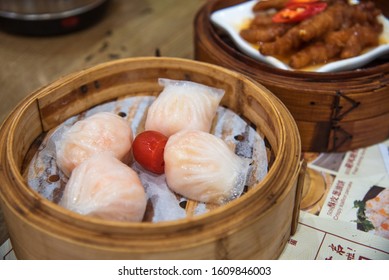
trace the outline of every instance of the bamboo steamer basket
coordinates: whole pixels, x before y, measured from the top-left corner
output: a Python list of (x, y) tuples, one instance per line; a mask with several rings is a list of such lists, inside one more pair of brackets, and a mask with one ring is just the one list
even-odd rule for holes
[[(381, 58), (359, 69), (334, 73), (322, 73), (298, 71), (290, 71), (274, 68), (245, 55), (237, 49), (229, 38), (211, 24), (210, 15), (215, 11), (244, 2), (240, 0), (210, 0), (198, 11), (194, 23), (195, 41), (194, 39), (195, 57), (198, 60), (223, 66), (240, 72), (254, 79), (262, 84), (278, 97), (287, 107), (295, 119), (299, 129), (301, 138), (303, 151), (320, 152), (342, 152), (379, 143), (389, 137), (389, 66), (388, 57)], [(386, 16), (389, 16), (389, 8), (384, 1), (374, 1)]]
[[(5, 219), (16, 256), (20, 259), (275, 259), (280, 255), (288, 239), (296, 231), (304, 174), (304, 165), (301, 161), (300, 139), (296, 124), (285, 106), (263, 86), (239, 73), (217, 66), (185, 59), (171, 58), (145, 58), (124, 59), (99, 65), (62, 78), (28, 96), (16, 107), (3, 124), (0, 131), (1, 181), (0, 196)], [(161, 89), (156, 80), (161, 77), (182, 80), (189, 80), (227, 90), (220, 105), (226, 106), (251, 123), (265, 139), (269, 161), (268, 174), (260, 183), (239, 198), (204, 214), (167, 222), (140, 222), (136, 223), (107, 221), (80, 215), (67, 210), (44, 198), (30, 188), (22, 175), (28, 161), (45, 134), (68, 118), (100, 104), (125, 96), (157, 95)]]
[(0, 244), (3, 244), (8, 238), (8, 233), (6, 228), (5, 225), (3, 214), (0, 206)]

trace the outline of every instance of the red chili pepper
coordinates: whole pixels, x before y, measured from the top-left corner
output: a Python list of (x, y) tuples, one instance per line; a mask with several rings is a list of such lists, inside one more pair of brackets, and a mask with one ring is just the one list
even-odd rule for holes
[[(327, 7), (327, 3), (323, 2), (313, 2), (311, 3), (288, 3), (285, 8), (276, 13), (272, 18), (273, 22), (280, 23), (286, 23), (299, 22), (323, 11)], [(296, 1), (305, 1), (303, 0), (293, 0)]]

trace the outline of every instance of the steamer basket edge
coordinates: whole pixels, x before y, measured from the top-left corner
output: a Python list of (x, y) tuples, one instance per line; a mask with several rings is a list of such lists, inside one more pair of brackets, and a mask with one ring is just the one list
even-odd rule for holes
[[(279, 166), (278, 161), (288, 161), (290, 165), (282, 168), (291, 169), (281, 178), (285, 185), (276, 187), (280, 193), (268, 193), (273, 196), (271, 203), (275, 205), (267, 207), (265, 213), (251, 212), (248, 217), (239, 216), (246, 208), (240, 205), (244, 202), (253, 202), (258, 200), (252, 195), (247, 195), (235, 201), (229, 206), (219, 208), (207, 216), (195, 218), (185, 222), (179, 221), (163, 225), (122, 225), (107, 223), (115, 229), (111, 232), (105, 228), (107, 224), (70, 215), (52, 203), (41, 199), (27, 187), (20, 174), (21, 159), (11, 160), (9, 164), (3, 163), (8, 158), (20, 157), (20, 153), (25, 156), (29, 143), (25, 143), (22, 153), (14, 143), (20, 141), (12, 133), (22, 128), (16, 122), (23, 123), (25, 114), (40, 119), (41, 113), (39, 108), (34, 108), (40, 98), (51, 98), (49, 93), (56, 91), (59, 81), (54, 83), (36, 92), (35, 97), (29, 97), (18, 106), (3, 125), (1, 129), (2, 158), (2, 171), (0, 175), (3, 182), (7, 182), (7, 187), (2, 186), (0, 193), (7, 223), (10, 231), (11, 239), (15, 244), (15, 250), (19, 258), (94, 258), (169, 258), (221, 258), (225, 257), (234, 258), (276, 258), (280, 253), (296, 223), (291, 217), (282, 213), (286, 209), (295, 209), (293, 219), (297, 219), (298, 213), (298, 183), (302, 176), (297, 176), (300, 169), (299, 154), (300, 154), (299, 139), (295, 123), (286, 111), (286, 123), (280, 124), (280, 130), (283, 125), (291, 126), (292, 131), (296, 130), (292, 138), (292, 148), (288, 142), (279, 143), (287, 146), (278, 148), (281, 154), (290, 148), (291, 155), (278, 155), (273, 166)], [(243, 236), (254, 238), (250, 233), (254, 227), (260, 232), (262, 224), (266, 220), (271, 221), (277, 213), (287, 226), (281, 226), (282, 232), (286, 233), (273, 242), (269, 252), (259, 252), (248, 255), (240, 251), (237, 240)], [(93, 69), (104, 69), (111, 66), (117, 68), (131, 66), (131, 63), (142, 63), (146, 60), (161, 64), (160, 68), (181, 66), (179, 70), (189, 73), (193, 78), (195, 70), (191, 70), (191, 66), (209, 67), (214, 71), (225, 71), (221, 68), (202, 63), (177, 59), (138, 58), (119, 61), (99, 66)], [(193, 244), (185, 244), (188, 240), (181, 236), (175, 236), (184, 240), (176, 243), (177, 247), (172, 249), (172, 243), (154, 233), (153, 228), (158, 227), (167, 235), (172, 235), (170, 228), (188, 233), (196, 232), (201, 236), (206, 236), (207, 242), (201, 242), (196, 238), (192, 238)], [(238, 209), (237, 216), (240, 220), (244, 220), (244, 230), (211, 229), (210, 223), (221, 226), (214, 221), (219, 219), (226, 213), (233, 214)], [(63, 226), (63, 221), (73, 223), (72, 230), (76, 226), (84, 226), (79, 232), (90, 234), (90, 241), (73, 235), (61, 236), (63, 228), (59, 229), (59, 225)], [(159, 249), (151, 249), (149, 245), (137, 246), (140, 237), (135, 237), (133, 241), (123, 236), (130, 232), (136, 236), (136, 232), (147, 233), (156, 242), (150, 242)], [(26, 227), (30, 229), (29, 237), (38, 239), (46, 238), (45, 244), (30, 244), (25, 235), (19, 230)], [(59, 80), (73, 81), (87, 77), (93, 70), (86, 70), (74, 75)], [(102, 234), (107, 231), (119, 239), (116, 243)], [(266, 184), (277, 184), (277, 180), (272, 175), (266, 178)], [(274, 107), (284, 113), (284, 109), (276, 99)], [(42, 246), (51, 253), (41, 254)], [(36, 126), (36, 132), (27, 137), (34, 138), (39, 130)], [(237, 226), (231, 218), (232, 222), (227, 222), (228, 226)], [(91, 228), (97, 228), (99, 233), (91, 233)], [(225, 252), (216, 250), (223, 244)], [(253, 245), (258, 249), (266, 244)], [(10, 193), (14, 187), (19, 193)], [(118, 247), (119, 240), (123, 244), (123, 248)], [(17, 205), (17, 202), (23, 202), (27, 205)], [(226, 245), (222, 243), (229, 241), (232, 245)], [(128, 252), (128, 248), (134, 250), (132, 254)], [(53, 248), (61, 251), (55, 254)], [(84, 253), (80, 253), (80, 248), (83, 248)], [(90, 78), (89, 82), (92, 83), (94, 79)], [(77, 84), (76, 89), (83, 84)], [(202, 235), (198, 232), (203, 229)], [(221, 221), (226, 222), (226, 218)]]

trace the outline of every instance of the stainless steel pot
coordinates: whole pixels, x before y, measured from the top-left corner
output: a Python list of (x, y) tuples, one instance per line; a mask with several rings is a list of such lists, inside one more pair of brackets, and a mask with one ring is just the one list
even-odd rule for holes
[(0, 28), (9, 31), (33, 35), (48, 35), (68, 32), (78, 30), (91, 24), (100, 19), (106, 7), (108, 0), (0, 0)]

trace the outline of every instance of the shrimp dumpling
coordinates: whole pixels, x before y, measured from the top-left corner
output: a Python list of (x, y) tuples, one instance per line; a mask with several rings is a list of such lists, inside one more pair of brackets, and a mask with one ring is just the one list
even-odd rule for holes
[(64, 190), (63, 196), (59, 204), (64, 207), (80, 214), (93, 216), (108, 220), (137, 222), (142, 221), (145, 212), (147, 199), (145, 191), (137, 174), (133, 169), (107, 153), (103, 153), (94, 155), (83, 162), (74, 169)]
[(118, 159), (123, 160), (128, 156), (131, 148), (133, 135), (132, 130), (128, 123), (122, 118), (114, 113), (106, 112), (99, 112), (83, 120), (77, 121), (74, 125), (64, 132), (60, 140), (56, 144), (56, 148), (57, 164), (65, 175), (69, 176), (73, 169), (82, 162), (94, 154), (102, 152), (108, 152)]
[(184, 130), (171, 136), (166, 144), (164, 152), (165, 170), (166, 180), (169, 187), (177, 193), (187, 198), (201, 202), (222, 204), (240, 196), (243, 190), (246, 180), (247, 174), (251, 160), (237, 156), (228, 146), (223, 140), (211, 134), (205, 132), (193, 130)]
[(145, 130), (153, 130), (161, 133), (168, 137), (173, 134), (183, 129), (199, 130), (209, 132), (219, 104), (224, 94), (224, 90), (215, 88), (192, 82), (186, 81), (181, 81), (165, 79), (159, 79), (159, 84), (165, 87), (153, 103), (149, 107), (145, 124)]

